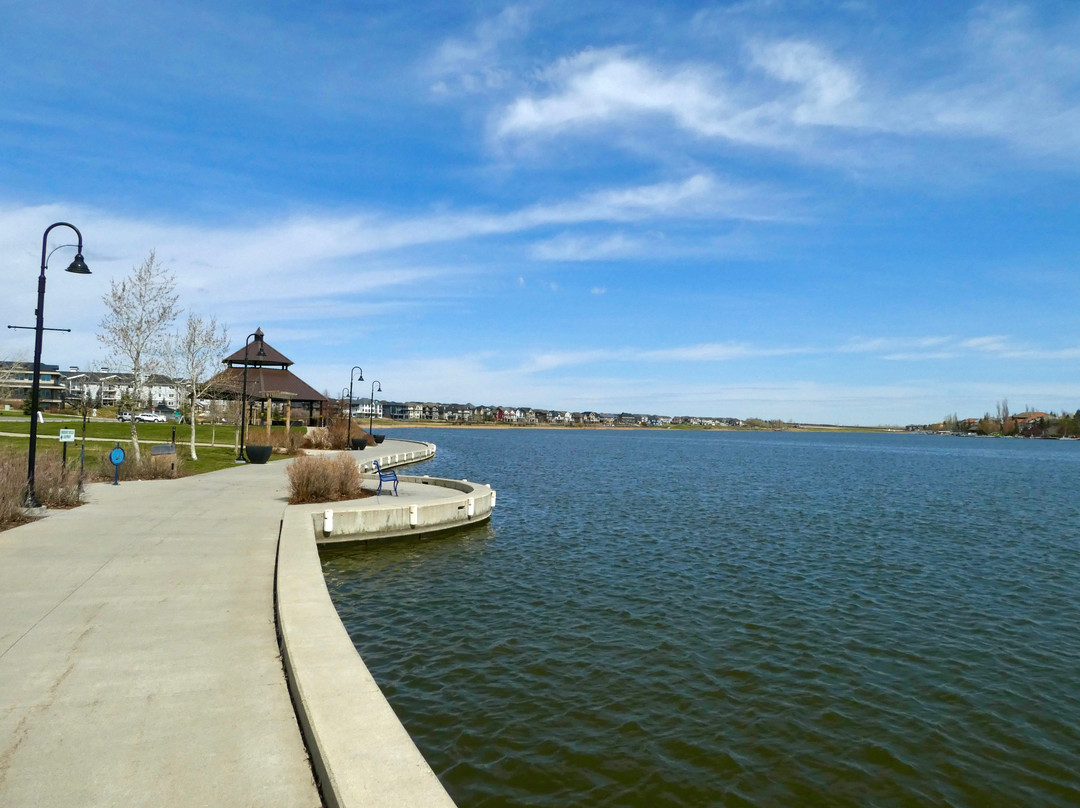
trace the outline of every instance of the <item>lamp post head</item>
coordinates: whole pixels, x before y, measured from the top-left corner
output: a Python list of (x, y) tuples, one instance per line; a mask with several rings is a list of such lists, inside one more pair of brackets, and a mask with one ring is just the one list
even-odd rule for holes
[(71, 264), (66, 269), (66, 271), (75, 274), (89, 275), (91, 272), (85, 263), (83, 255), (79, 252), (75, 257)]

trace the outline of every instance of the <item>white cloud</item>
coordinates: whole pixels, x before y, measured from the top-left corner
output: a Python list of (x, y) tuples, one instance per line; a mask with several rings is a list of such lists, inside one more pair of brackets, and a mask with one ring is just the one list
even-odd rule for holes
[[(931, 57), (912, 44), (907, 56), (916, 68), (933, 58), (945, 65), (906, 72), (921, 76), (916, 82), (874, 70), (876, 53), (840, 60), (826, 43), (804, 39), (754, 39), (745, 41), (745, 59), (724, 64), (704, 61), (666, 62), (631, 53), (627, 48), (588, 49), (557, 61), (541, 74), (543, 87), (510, 102), (493, 118), (492, 131), (499, 140), (520, 142), (600, 131), (634, 135), (646, 120), (661, 121), (698, 139), (745, 144), (848, 165), (861, 151), (876, 148), (869, 136), (887, 135), (906, 140), (928, 137), (992, 140), (1032, 155), (1051, 154), (1080, 159), (1080, 23), (1072, 19), (1058, 30), (1040, 29), (1026, 8), (993, 3), (975, 8), (965, 30), (937, 32), (942, 37), (954, 36), (948, 44), (934, 43)], [(652, 141), (659, 152), (668, 148), (662, 138)]]
[(754, 123), (745, 119), (745, 110), (729, 93), (718, 77), (698, 66), (685, 66), (669, 69), (643, 59), (630, 57), (618, 49), (585, 51), (557, 62), (544, 74), (554, 91), (545, 97), (520, 97), (495, 120), (494, 133), (500, 138), (531, 135), (551, 136), (573, 129), (620, 123), (642, 115), (659, 116), (673, 120), (679, 127), (701, 135), (739, 140), (762, 140), (765, 136)]
[(589, 261), (636, 256), (641, 254), (645, 245), (643, 240), (630, 237), (621, 233), (597, 237), (562, 234), (554, 238), (534, 244), (531, 249), (531, 256), (537, 260), (550, 261)]
[(819, 45), (803, 41), (783, 41), (758, 45), (752, 48), (754, 62), (770, 76), (798, 88), (796, 97), (779, 99), (779, 108), (774, 110), (778, 121), (788, 120), (796, 126), (829, 125), (862, 126), (866, 116), (862, 113), (859, 99), (860, 81), (852, 70), (841, 65)]
[(479, 22), (469, 36), (462, 38), (448, 38), (440, 45), (425, 67), (425, 71), (432, 79), (431, 89), (439, 94), (461, 91), (468, 93), (478, 93), (497, 89), (505, 85), (511, 76), (499, 63), (499, 53), (506, 44), (519, 38), (527, 31), (528, 13), (522, 6), (508, 6), (493, 18)]

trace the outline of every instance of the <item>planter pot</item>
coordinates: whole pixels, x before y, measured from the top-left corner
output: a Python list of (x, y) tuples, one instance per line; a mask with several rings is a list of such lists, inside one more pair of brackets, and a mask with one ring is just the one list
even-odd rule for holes
[(268, 462), (273, 452), (273, 447), (268, 445), (249, 445), (245, 447), (245, 452), (249, 462), (256, 464), (264, 464)]
[(376, 444), (382, 444), (385, 438), (385, 435), (373, 435), (373, 436), (375, 440)]
[(354, 450), (362, 450), (366, 447), (367, 443), (366, 438), (360, 437), (362, 438), (351, 438), (351, 448)]

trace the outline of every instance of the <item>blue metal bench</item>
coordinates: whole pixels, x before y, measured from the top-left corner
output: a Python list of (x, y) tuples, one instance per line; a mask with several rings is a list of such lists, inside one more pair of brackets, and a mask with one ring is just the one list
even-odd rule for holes
[(383, 482), (393, 482), (393, 494), (397, 496), (398, 477), (395, 470), (389, 470), (385, 471), (381, 469), (378, 461), (374, 461), (374, 467), (379, 476), (379, 485), (376, 494), (378, 497), (381, 493)]

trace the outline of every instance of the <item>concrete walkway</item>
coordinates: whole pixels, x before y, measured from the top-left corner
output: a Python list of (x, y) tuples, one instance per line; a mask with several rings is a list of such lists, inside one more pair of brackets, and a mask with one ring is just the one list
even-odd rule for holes
[[(70, 511), (51, 511), (45, 519), (0, 534), (0, 807), (56, 806), (321, 806), (282, 668), (274, 619), (274, 574), (279, 528), (286, 506), (286, 462), (277, 461), (176, 480), (98, 484), (88, 488), (90, 504)], [(409, 443), (387, 440), (378, 454), (398, 452)]]

